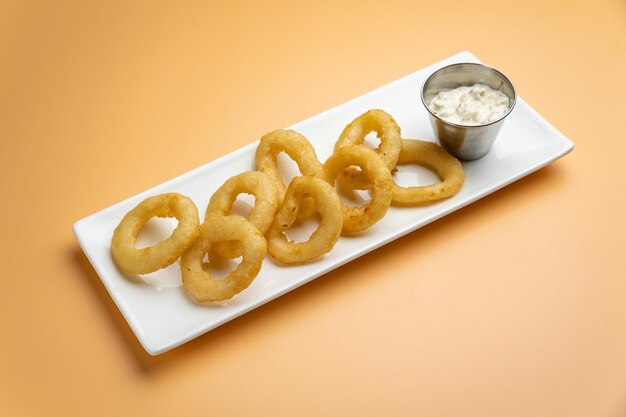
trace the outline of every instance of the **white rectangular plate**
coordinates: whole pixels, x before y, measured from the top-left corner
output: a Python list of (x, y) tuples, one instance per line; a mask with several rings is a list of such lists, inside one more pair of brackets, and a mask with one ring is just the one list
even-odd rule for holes
[[(492, 151), (480, 160), (464, 163), (466, 182), (458, 194), (451, 198), (429, 206), (413, 208), (391, 208), (381, 221), (355, 238), (340, 239), (332, 251), (319, 260), (302, 266), (282, 267), (266, 258), (260, 273), (251, 286), (228, 302), (206, 306), (193, 303), (180, 288), (168, 288), (180, 285), (180, 269), (177, 263), (159, 272), (154, 280), (166, 287), (159, 290), (152, 286), (130, 280), (122, 275), (115, 266), (110, 255), (110, 242), (113, 230), (126, 212), (148, 196), (168, 192), (178, 192), (193, 198), (202, 215), (211, 195), (228, 177), (254, 168), (255, 142), (225, 156), (74, 223), (74, 232), (81, 246), (112, 297), (147, 352), (156, 355), (180, 345), (310, 281), (354, 259), (483, 197), (544, 166), (572, 150), (573, 144), (519, 98), (516, 107), (504, 124)], [(403, 137), (435, 140), (426, 112), (419, 99), (421, 84), (427, 76), (439, 67), (458, 62), (479, 62), (470, 52), (463, 52), (290, 127), (305, 135), (315, 147), (319, 158), (323, 161), (331, 154), (335, 142), (345, 125), (358, 115), (372, 108), (380, 108), (392, 114), (402, 129)]]

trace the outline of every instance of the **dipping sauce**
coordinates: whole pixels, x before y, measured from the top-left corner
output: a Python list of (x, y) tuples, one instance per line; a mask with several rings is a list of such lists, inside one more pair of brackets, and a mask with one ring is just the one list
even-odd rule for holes
[(429, 106), (430, 110), (437, 116), (449, 122), (457, 124), (470, 126), (486, 124), (497, 120), (504, 116), (508, 110), (510, 105), (509, 97), (501, 91), (496, 90), (485, 84), (475, 84), (470, 86), (463, 86), (450, 90), (445, 90), (441, 91), (430, 101)]

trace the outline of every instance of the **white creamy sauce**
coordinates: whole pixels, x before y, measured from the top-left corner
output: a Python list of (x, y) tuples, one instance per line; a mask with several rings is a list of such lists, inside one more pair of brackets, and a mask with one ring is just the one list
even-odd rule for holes
[(453, 123), (461, 125), (478, 125), (492, 122), (498, 120), (506, 113), (509, 108), (510, 102), (508, 96), (501, 91), (492, 89), (490, 86), (483, 84), (475, 84), (471, 86), (463, 86), (450, 90), (441, 91), (430, 101), (429, 106), (430, 110), (440, 118)]

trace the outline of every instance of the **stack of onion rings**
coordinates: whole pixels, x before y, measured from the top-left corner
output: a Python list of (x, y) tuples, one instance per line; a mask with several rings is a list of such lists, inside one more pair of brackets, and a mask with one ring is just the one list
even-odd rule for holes
[[(175, 193), (163, 194), (147, 198), (126, 214), (113, 233), (111, 248), (113, 259), (121, 270), (134, 274), (146, 274), (173, 264), (180, 256), (183, 285), (188, 294), (195, 300), (202, 303), (227, 300), (247, 288), (259, 273), (266, 252), (283, 264), (298, 264), (312, 261), (332, 250), (341, 235), (360, 232), (372, 226), (384, 217), (391, 204), (399, 206), (418, 206), (453, 196), (464, 183), (464, 172), (460, 162), (434, 143), (401, 138), (400, 129), (394, 119), (383, 110), (370, 110), (353, 120), (342, 132), (332, 154), (324, 164), (318, 160), (314, 148), (303, 135), (291, 130), (277, 130), (262, 136), (255, 157), (258, 171), (245, 172), (228, 179), (212, 196), (206, 210), (204, 223), (199, 225), (197, 208), (189, 198)], [(135, 244), (137, 235), (145, 223), (154, 217), (176, 217), (180, 223), (169, 238), (151, 247), (136, 249)], [(392, 174), (397, 164), (420, 164), (436, 172), (442, 181), (428, 186), (402, 187), (393, 182)], [(203, 268), (203, 258), (209, 251), (230, 259), (242, 256), (242, 262), (224, 280), (214, 280)], [(307, 219), (316, 213), (320, 213), (320, 225), (307, 241), (299, 243), (290, 242), (283, 233), (298, 221)], [(334, 187), (336, 181), (346, 189), (369, 190), (372, 200), (359, 207), (348, 207), (342, 203)], [(302, 175), (293, 179), (287, 188), (278, 173), (277, 154), (284, 152), (297, 163)], [(237, 196), (243, 193), (255, 195), (255, 204), (247, 219), (230, 213)], [(366, 134), (375, 131), (382, 142), (376, 151), (363, 144)]]

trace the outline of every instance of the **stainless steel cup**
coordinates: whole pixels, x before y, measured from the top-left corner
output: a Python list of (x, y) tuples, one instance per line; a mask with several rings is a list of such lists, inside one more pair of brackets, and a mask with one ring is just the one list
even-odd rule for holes
[[(426, 79), (421, 90), (421, 99), (429, 114), (430, 121), (434, 131), (441, 145), (453, 155), (462, 160), (474, 160), (482, 157), (489, 152), (504, 121), (514, 108), (517, 98), (515, 88), (509, 79), (499, 71), (486, 65), (475, 63), (461, 63), (450, 65), (437, 70)], [(485, 124), (468, 126), (456, 124), (442, 119), (435, 115), (430, 109), (428, 105), (432, 99), (439, 91), (451, 89), (461, 86), (470, 86), (478, 83), (485, 84), (496, 90), (500, 90), (509, 97), (510, 106), (507, 112), (498, 120)]]

